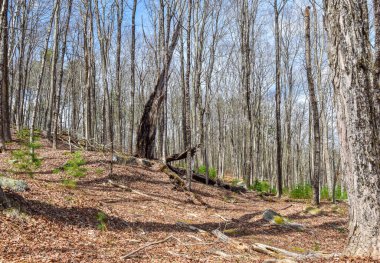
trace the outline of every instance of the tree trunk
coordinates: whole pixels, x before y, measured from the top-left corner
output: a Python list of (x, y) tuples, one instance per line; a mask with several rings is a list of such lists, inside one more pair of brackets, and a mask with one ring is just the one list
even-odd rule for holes
[(9, 107), (9, 89), (8, 66), (8, 0), (0, 1), (0, 21), (1, 25), (0, 32), (0, 80), (1, 88), (0, 92), (1, 96), (0, 108), (1, 106), (0, 115), (1, 128), (0, 133), (2, 138), (0, 140), (0, 148), (4, 148), (4, 145), (1, 141), (7, 142), (11, 140), (10, 124)]
[(142, 158), (153, 159), (154, 157), (154, 151), (155, 141), (157, 126), (157, 122), (163, 99), (164, 99), (164, 93), (165, 71), (169, 69), (173, 53), (176, 46), (180, 31), (181, 27), (181, 20), (178, 21), (172, 37), (171, 44), (168, 51), (168, 63), (164, 67), (160, 74), (156, 84), (153, 92), (146, 103), (144, 109), (143, 114), (141, 118), (138, 130), (136, 146), (136, 155)]
[(310, 26), (310, 7), (307, 7), (305, 11), (305, 47), (306, 67), (308, 84), (310, 101), (311, 101), (311, 108), (313, 119), (313, 123), (314, 161), (314, 172), (312, 176), (313, 196), (313, 205), (319, 205), (319, 192), (320, 170), (320, 137), (319, 120), (319, 116), (318, 105), (315, 92), (314, 83), (312, 74), (311, 53)]
[(130, 92), (131, 97), (130, 98), (131, 102), (130, 111), (131, 109), (129, 136), (129, 152), (133, 154), (133, 146), (134, 130), (135, 108), (135, 91), (136, 87), (135, 74), (135, 54), (136, 36), (136, 32), (135, 34), (136, 28), (135, 21), (137, 4), (137, 0), (133, 0), (132, 19), (132, 26), (131, 53), (131, 94)]
[(372, 62), (368, 16), (367, 1), (361, 0), (332, 0), (324, 1), (325, 13), (325, 21), (329, 45), (329, 60), (332, 73), (337, 105), (338, 128), (341, 151), (342, 170), (347, 184), (350, 217), (349, 222), (349, 240), (346, 249), (347, 254), (356, 256), (371, 257), (375, 259), (380, 259), (380, 178), (380, 128), (379, 124), (380, 116), (379, 106), (380, 102), (380, 89), (378, 83), (373, 84), (372, 77), (371, 60)]
[(60, 60), (60, 65), (58, 79), (58, 91), (56, 95), (54, 106), (53, 119), (52, 126), (53, 145), (53, 149), (57, 149), (57, 137), (58, 129), (59, 115), (60, 107), (61, 95), (63, 78), (64, 68), (64, 60), (66, 52), (67, 44), (67, 36), (69, 28), (70, 20), (71, 16), (72, 4), (73, 0), (68, 0), (68, 8), (67, 15), (65, 23), (65, 30), (63, 34), (62, 48)]
[(281, 78), (280, 71), (281, 64), (280, 51), (280, 43), (279, 20), (279, 10), (277, 4), (277, 0), (274, 1), (275, 23), (275, 34), (276, 56), (276, 93), (275, 97), (276, 103), (276, 134), (277, 150), (276, 154), (277, 172), (277, 196), (280, 197), (282, 196), (282, 148), (281, 125), (281, 97), (280, 76)]
[[(192, 0), (188, 0), (188, 5), (187, 28), (187, 32), (186, 37), (187, 35), (186, 43), (187, 41), (186, 49), (187, 47), (186, 59), (185, 94), (185, 99), (184, 97), (186, 114), (185, 123), (185, 128), (186, 132), (185, 137), (186, 137), (185, 144), (185, 149), (188, 150), (191, 148), (191, 123), (190, 116), (191, 112), (190, 101), (190, 82), (191, 48), (191, 25), (192, 15), (191, 17), (192, 11)], [(187, 183), (187, 189), (191, 191), (192, 169), (192, 157), (190, 151), (188, 151), (187, 156), (187, 171), (186, 175)]]
[(116, 0), (117, 12), (117, 36), (116, 59), (116, 98), (117, 102), (116, 119), (117, 123), (116, 127), (116, 131), (117, 145), (118, 150), (122, 150), (123, 144), (123, 139), (122, 130), (123, 124), (122, 119), (122, 107), (121, 103), (122, 99), (121, 92), (121, 69), (120, 71), (121, 63), (121, 35), (124, 11), (124, 0)]
[(61, 2), (60, 0), (56, 0), (57, 2), (57, 6), (55, 12), (55, 20), (54, 35), (53, 54), (50, 75), (50, 86), (49, 105), (47, 118), (47, 122), (48, 138), (51, 139), (52, 137), (52, 126), (53, 112), (55, 107), (55, 103), (57, 94), (56, 95), (57, 70), (58, 54), (59, 44), (59, 36), (60, 32), (59, 28), (61, 8)]

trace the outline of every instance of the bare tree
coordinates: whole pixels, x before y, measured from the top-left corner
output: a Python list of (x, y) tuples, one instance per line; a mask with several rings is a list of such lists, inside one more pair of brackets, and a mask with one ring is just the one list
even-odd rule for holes
[(310, 7), (306, 7), (304, 15), (305, 15), (305, 50), (306, 66), (309, 94), (311, 105), (311, 109), (313, 121), (313, 125), (314, 159), (314, 173), (312, 177), (313, 193), (313, 202), (315, 205), (319, 205), (319, 191), (320, 169), (320, 138), (319, 117), (318, 104), (315, 92), (314, 83), (312, 72), (311, 53), (310, 27)]
[(62, 86), (63, 78), (64, 64), (67, 46), (67, 36), (69, 28), (71, 15), (72, 7), (73, 0), (68, 0), (68, 9), (64, 26), (64, 30), (62, 43), (62, 47), (60, 61), (60, 65), (58, 79), (58, 91), (56, 95), (54, 107), (52, 129), (53, 143), (53, 149), (57, 149), (57, 135), (58, 131), (59, 115), (61, 103), (61, 98)]
[(280, 41), (279, 16), (287, 1), (288, 0), (281, 1), (281, 5), (278, 5), (278, 0), (274, 0), (274, 9), (275, 19), (274, 17), (275, 23), (275, 39), (276, 53), (275, 58), (276, 56), (276, 93), (275, 97), (276, 103), (276, 131), (277, 153), (276, 161), (277, 163), (277, 192), (278, 198), (282, 196), (283, 177), (282, 174), (282, 147), (281, 124), (281, 72)]
[(1, 25), (0, 34), (0, 81), (1, 87), (0, 118), (0, 151), (5, 149), (4, 142), (11, 141), (10, 123), (9, 100), (9, 88), (8, 65), (8, 0), (2, 0), (0, 3), (0, 21)]
[(131, 40), (131, 91), (130, 93), (131, 97), (130, 96), (131, 104), (130, 109), (131, 113), (130, 117), (129, 142), (129, 153), (133, 153), (134, 130), (135, 114), (135, 92), (136, 88), (135, 71), (136, 65), (135, 58), (136, 52), (135, 48), (136, 44), (136, 26), (135, 21), (137, 5), (137, 0), (134, 0), (133, 3), (132, 11)]
[[(117, 122), (116, 123), (116, 135), (118, 145), (117, 146), (120, 151), (123, 145), (122, 120), (122, 107), (121, 103), (122, 99), (121, 92), (121, 41), (122, 27), (124, 12), (124, 0), (116, 0), (117, 18), (117, 36), (116, 59), (116, 98), (117, 102), (116, 117)], [(131, 57), (131, 63), (134, 63), (134, 61)], [(133, 23), (132, 27), (136, 26)], [(132, 38), (132, 43), (134, 40)], [(134, 14), (131, 15), (134, 16)], [(131, 30), (134, 31), (134, 29)], [(134, 36), (131, 37), (134, 38)], [(134, 87), (131, 88), (134, 89)]]
[(187, 189), (191, 191), (192, 171), (192, 158), (190, 148), (191, 150), (191, 121), (190, 116), (191, 112), (190, 101), (190, 77), (191, 55), (191, 24), (193, 7), (192, 6), (192, 0), (188, 0), (187, 28), (186, 41), (186, 68), (185, 79), (184, 100), (185, 106), (184, 106), (186, 114), (185, 119), (185, 131), (186, 129), (185, 136), (185, 148), (187, 151), (187, 159), (186, 157), (187, 165), (187, 171), (186, 175), (187, 181)]
[(59, 44), (60, 26), (61, 2), (60, 0), (56, 0), (57, 6), (55, 10), (54, 35), (53, 51), (52, 60), (50, 74), (50, 87), (49, 104), (47, 110), (47, 119), (46, 117), (47, 122), (48, 136), (50, 140), (52, 137), (52, 125), (53, 113), (55, 106), (56, 99), (57, 93), (57, 68), (58, 58)]
[(165, 71), (169, 69), (173, 54), (175, 48), (177, 43), (180, 32), (182, 15), (181, 15), (174, 30), (171, 40), (171, 43), (168, 50), (168, 59), (163, 69), (159, 75), (158, 79), (153, 92), (150, 96), (144, 107), (143, 115), (142, 115), (139, 126), (137, 135), (136, 150), (136, 155), (146, 158), (154, 159), (154, 149), (157, 126), (157, 122), (164, 97), (164, 93)]

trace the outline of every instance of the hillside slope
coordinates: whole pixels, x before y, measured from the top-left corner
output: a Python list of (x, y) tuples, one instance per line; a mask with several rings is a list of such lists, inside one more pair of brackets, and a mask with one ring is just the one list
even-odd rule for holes
[[(137, 192), (130, 192), (109, 184), (108, 169), (108, 157), (98, 152), (82, 152), (85, 161), (86, 176), (79, 180), (76, 188), (68, 188), (61, 184), (66, 172), (57, 169), (65, 164), (70, 157), (69, 151), (62, 146), (60, 150), (51, 150), (48, 140), (42, 140), (43, 147), (37, 151), (43, 159), (42, 165), (31, 177), (21, 173), (10, 173), (10, 151), (0, 155), (0, 173), (9, 176), (27, 181), (31, 190), (23, 193), (7, 193), (18, 209), (2, 211), (0, 215), (0, 262), (175, 262), (261, 262), (269, 256), (229, 243), (223, 243), (209, 232), (217, 228), (241, 244), (250, 244), (258, 242), (297, 252), (314, 251), (339, 252), (343, 249), (347, 235), (347, 216), (345, 204), (334, 206), (327, 204), (322, 205), (322, 213), (315, 215), (303, 213), (308, 204), (300, 202), (265, 201), (255, 193), (238, 194), (197, 183), (193, 184), (194, 192), (201, 196), (208, 206), (195, 202), (186, 193), (175, 190), (167, 175), (141, 167), (115, 165), (112, 181), (131, 188)], [(290, 220), (305, 225), (307, 230), (298, 231), (271, 224), (262, 219), (263, 212), (269, 208), (279, 212)], [(136, 253), (130, 259), (120, 260), (121, 257), (149, 243), (162, 240), (171, 237), (165, 241), (146, 248)], [(207, 232), (195, 232), (187, 227), (189, 224)], [(17, 142), (7, 145), (11, 151), (19, 148)], [(104, 220), (99, 219), (99, 212), (106, 214)], [(98, 228), (103, 221), (103, 231)]]

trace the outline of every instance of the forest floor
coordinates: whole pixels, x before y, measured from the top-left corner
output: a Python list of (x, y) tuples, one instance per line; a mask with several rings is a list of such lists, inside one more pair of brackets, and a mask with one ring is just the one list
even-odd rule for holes
[[(159, 172), (154, 172), (144, 167), (115, 165), (112, 177), (113, 181), (127, 186), (146, 196), (114, 187), (108, 183), (109, 156), (99, 152), (82, 152), (86, 162), (84, 166), (87, 170), (86, 176), (79, 180), (76, 188), (71, 189), (63, 186), (64, 171), (55, 172), (55, 169), (65, 164), (70, 157), (68, 149), (62, 146), (57, 150), (52, 150), (49, 141), (42, 139), (43, 147), (36, 151), (43, 160), (41, 167), (33, 173), (33, 177), (20, 173), (10, 173), (10, 151), (21, 147), (15, 142), (7, 145), (8, 151), (0, 155), (0, 174), (24, 180), (29, 184), (30, 191), (19, 193), (6, 192), (9, 198), (17, 201), (20, 211), (16, 213), (5, 209), (0, 215), (0, 262), (248, 262), (262, 262), (271, 256), (244, 249), (231, 243), (223, 243), (209, 232), (218, 229), (241, 244), (263, 243), (299, 253), (310, 251), (321, 251), (329, 253), (340, 253), (345, 246), (347, 235), (347, 206), (344, 202), (337, 205), (322, 203), (320, 214), (312, 215), (305, 212), (305, 208), (311, 205), (305, 202), (290, 202), (286, 199), (278, 200), (269, 197), (264, 200), (256, 193), (238, 194), (193, 182), (193, 189), (209, 206), (192, 201), (185, 192), (175, 190), (167, 175)], [(304, 225), (307, 229), (300, 231), (271, 224), (262, 219), (263, 212), (267, 209), (273, 209), (292, 221)], [(167, 238), (165, 242), (149, 246), (122, 261), (121, 257), (152, 242), (160, 241)], [(100, 221), (96, 218), (100, 211), (108, 217), (104, 221), (107, 230), (99, 230)], [(207, 232), (196, 232), (184, 226), (194, 226)]]

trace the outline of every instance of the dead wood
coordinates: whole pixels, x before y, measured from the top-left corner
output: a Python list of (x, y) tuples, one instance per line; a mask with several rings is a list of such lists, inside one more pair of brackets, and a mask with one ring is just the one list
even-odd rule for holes
[(143, 246), (125, 255), (119, 258), (122, 260), (126, 260), (125, 259), (129, 258), (139, 252), (149, 247), (166, 242), (169, 240), (173, 238), (172, 234), (164, 239), (146, 244)]
[(298, 261), (302, 261), (310, 259), (329, 259), (340, 256), (338, 255), (340, 254), (330, 254), (324, 253), (310, 252), (301, 254), (289, 251), (279, 248), (259, 243), (254, 243), (251, 247), (253, 250), (264, 254), (272, 256), (276, 258), (283, 258), (285, 257), (294, 259)]
[[(246, 192), (246, 188), (245, 188), (241, 186), (233, 186), (222, 181), (218, 179), (214, 180), (214, 179), (209, 178), (208, 182), (211, 185), (221, 188), (234, 192), (240, 193), (241, 192)], [(173, 167), (172, 165), (168, 164), (167, 163), (167, 167), (172, 171), (183, 178), (187, 177), (186, 176), (186, 170), (181, 168)], [(195, 181), (205, 184), (206, 184), (206, 176), (196, 173), (193, 171), (192, 179)]]
[(207, 233), (207, 231), (201, 229), (191, 225), (187, 224), (183, 222), (178, 222), (175, 224), (181, 227), (189, 229), (195, 232), (203, 233)]
[(251, 247), (253, 250), (261, 253), (276, 257), (277, 258), (283, 257), (285, 256), (293, 258), (298, 258), (302, 256), (302, 254), (300, 254), (292, 252), (279, 248), (274, 247), (267, 245), (259, 243), (254, 243)]
[(174, 154), (166, 158), (166, 163), (173, 162), (171, 161), (176, 161), (184, 159), (187, 157), (187, 153), (190, 151), (191, 156), (193, 157), (197, 151), (200, 147), (200, 145), (196, 145), (198, 146), (193, 147), (189, 150), (184, 151), (184, 152), (178, 154)]
[[(176, 189), (185, 192), (186, 196), (187, 194), (194, 204), (198, 202), (205, 206), (209, 206), (197, 193), (190, 192), (186, 189), (184, 180), (167, 165), (157, 160), (150, 160), (143, 158), (138, 158), (138, 157), (116, 154), (114, 158), (114, 162), (121, 165), (134, 165), (141, 166), (150, 170), (158, 172), (162, 172), (166, 174), (175, 186)], [(116, 186), (118, 185), (113, 185)]]
[(231, 239), (219, 230), (217, 229), (216, 229), (212, 231), (212, 234), (220, 240), (225, 243), (230, 243), (231, 241)]

